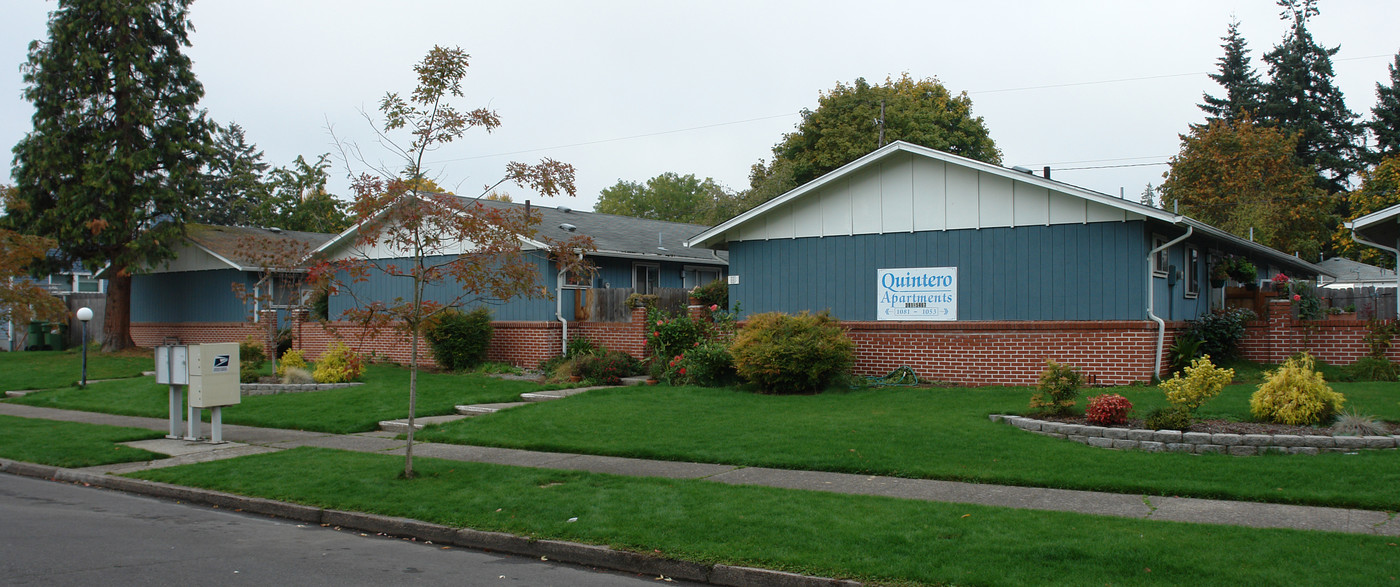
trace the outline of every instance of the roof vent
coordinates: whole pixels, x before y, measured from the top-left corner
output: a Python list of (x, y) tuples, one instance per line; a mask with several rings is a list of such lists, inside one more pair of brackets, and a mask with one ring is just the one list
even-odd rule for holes
[(1034, 174), (1034, 171), (1028, 168), (1021, 166), (1014, 166), (1011, 170), (1029, 174)]
[(556, 208), (559, 212), (564, 213), (569, 213), (573, 210), (570, 207), (562, 205), (561, 205)]
[(569, 232), (574, 232), (578, 229), (576, 226), (568, 223), (561, 223), (558, 227), (563, 230)]
[(281, 233), (282, 231), (283, 230), (277, 227), (270, 227), (267, 229), (269, 232), (276, 233)]

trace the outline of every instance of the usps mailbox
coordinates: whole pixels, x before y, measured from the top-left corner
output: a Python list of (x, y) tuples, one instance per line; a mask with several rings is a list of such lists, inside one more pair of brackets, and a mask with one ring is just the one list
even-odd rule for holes
[[(205, 408), (211, 409), (211, 442), (221, 442), (221, 407), (238, 404), (241, 398), (239, 382), (239, 349), (237, 343), (213, 343), (192, 345), (168, 345), (155, 348), (156, 377), (157, 383), (169, 385), (169, 403), (170, 437), (194, 441), (199, 439), (200, 411)], [(181, 437), (181, 419), (186, 421), (185, 432)], [(182, 396), (182, 387), (188, 390), (187, 402)]]
[(196, 408), (212, 408), (236, 404), (240, 403), (239, 370), (239, 348), (237, 343), (193, 344), (189, 352), (189, 361), (188, 404)]

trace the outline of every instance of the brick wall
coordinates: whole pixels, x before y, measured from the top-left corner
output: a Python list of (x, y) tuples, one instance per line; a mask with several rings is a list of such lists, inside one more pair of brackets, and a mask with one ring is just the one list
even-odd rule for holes
[[(1363, 340), (1369, 329), (1366, 321), (1357, 320), (1302, 321), (1293, 319), (1291, 302), (1281, 299), (1269, 300), (1267, 313), (1262, 319), (1246, 325), (1246, 336), (1240, 346), (1242, 356), (1250, 360), (1266, 363), (1280, 363), (1299, 352), (1307, 351), (1315, 358), (1334, 365), (1348, 365), (1369, 354), (1369, 347)], [(1393, 361), (1400, 360), (1400, 348), (1392, 347), (1387, 356)]]
[[(969, 322), (844, 322), (843, 326), (857, 346), (855, 372), (866, 375), (883, 375), (901, 366), (910, 366), (920, 377), (966, 385), (1034, 385), (1048, 358), (1075, 366), (1099, 384), (1124, 384), (1151, 379), (1157, 330), (1156, 323), (1141, 321), (981, 321)], [(1179, 324), (1169, 324), (1162, 361), (1174, 339)]]
[(262, 341), (267, 346), (268, 336), (267, 329), (262, 325), (243, 322), (179, 323), (140, 323), (132, 322), (130, 326), (131, 335), (137, 346), (150, 348), (162, 345), (166, 337), (178, 337), (183, 344), (192, 344), (226, 342), (240, 342), (250, 337)]

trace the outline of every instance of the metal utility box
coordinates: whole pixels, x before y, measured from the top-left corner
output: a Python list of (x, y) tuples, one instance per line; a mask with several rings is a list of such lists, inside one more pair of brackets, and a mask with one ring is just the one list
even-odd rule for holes
[(172, 345), (155, 347), (156, 382), (160, 384), (175, 385), (189, 385), (188, 347), (185, 345)]
[(188, 352), (188, 406), (192, 408), (208, 408), (240, 404), (239, 368), (240, 360), (238, 343), (213, 343), (209, 344), (190, 345)]

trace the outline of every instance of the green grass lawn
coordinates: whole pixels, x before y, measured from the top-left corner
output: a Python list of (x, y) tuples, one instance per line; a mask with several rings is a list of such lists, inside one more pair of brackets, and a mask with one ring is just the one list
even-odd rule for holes
[[(986, 419), (989, 413), (1025, 413), (1031, 388), (881, 388), (803, 396), (770, 396), (725, 389), (648, 386), (593, 391), (564, 400), (537, 404), (426, 429), (416, 437), (426, 441), (674, 460), (1118, 492), (1400, 510), (1400, 451), (1363, 451), (1357, 454), (1231, 456), (1106, 450), (1037, 435)], [(1400, 383), (1341, 383), (1334, 386), (1348, 397), (1348, 405), (1390, 420), (1400, 420)], [(1202, 416), (1247, 418), (1250, 386), (1231, 386), (1201, 410)], [(1151, 386), (1089, 391), (1090, 395), (1112, 391), (1127, 396), (1141, 413), (1166, 404), (1163, 394)]]
[(745, 486), (456, 462), (424, 458), (416, 459), (417, 480), (400, 480), (402, 457), (304, 448), (283, 452), (135, 473), (136, 477), (338, 509), (407, 517), (448, 525), (599, 544), (696, 561), (766, 567), (811, 574), (914, 584), (1022, 585), (1033, 584), (1116, 585), (1282, 585), (1395, 584), (1400, 552), (1391, 537), (1185, 524)]
[[(63, 351), (0, 352), (0, 391), (62, 388), (75, 385), (81, 380), (82, 368), (81, 348)], [(140, 377), (142, 371), (154, 370), (154, 359), (149, 350), (139, 349), (124, 351), (117, 353), (105, 353), (89, 349), (88, 356), (88, 380)]]
[[(325, 391), (243, 397), (240, 404), (223, 409), (223, 422), (232, 424), (338, 433), (362, 432), (376, 429), (379, 421), (406, 417), (408, 412), (408, 371), (397, 366), (369, 365), (363, 378), (365, 385)], [(160, 418), (168, 417), (168, 386), (156, 384), (152, 376), (135, 379), (91, 384), (86, 390), (70, 387), (31, 394), (7, 401), (36, 406)], [(487, 403), (518, 400), (519, 393), (540, 390), (541, 386), (528, 382), (503, 380), (482, 375), (419, 373), (417, 416), (450, 414), (457, 404)]]
[(163, 437), (161, 432), (143, 429), (32, 419), (0, 415), (0, 457), (21, 461), (70, 468), (75, 468), (117, 463), (154, 460), (165, 456), (121, 445), (115, 443)]

